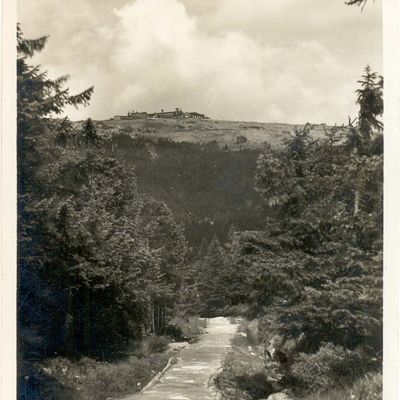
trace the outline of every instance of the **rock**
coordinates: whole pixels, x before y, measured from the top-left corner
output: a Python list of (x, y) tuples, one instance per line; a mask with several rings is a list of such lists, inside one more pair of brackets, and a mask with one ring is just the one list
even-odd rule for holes
[(281, 392), (275, 393), (271, 395), (266, 399), (268, 400), (295, 400), (290, 391), (288, 390), (284, 390)]
[(276, 335), (271, 338), (271, 339), (265, 349), (267, 356), (273, 360), (277, 360), (282, 351), (283, 346), (285, 345), (286, 339), (285, 337), (277, 335)]
[(256, 319), (254, 320), (249, 322), (247, 326), (247, 335), (249, 339), (252, 343), (258, 343), (259, 339), (259, 335), (258, 320)]
[(168, 347), (173, 350), (179, 350), (187, 347), (191, 345), (187, 342), (172, 342), (174, 343), (169, 343)]

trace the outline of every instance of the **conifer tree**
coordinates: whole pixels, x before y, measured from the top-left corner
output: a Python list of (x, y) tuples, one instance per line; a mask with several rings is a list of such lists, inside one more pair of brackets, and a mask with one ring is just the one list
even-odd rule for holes
[(66, 117), (62, 119), (60, 123), (56, 126), (55, 130), (56, 130), (57, 134), (55, 138), (56, 144), (60, 145), (61, 146), (67, 146), (68, 143), (76, 141), (75, 140), (75, 130), (73, 125), (67, 115)]
[(206, 256), (204, 258), (201, 263), (201, 269), (198, 278), (198, 289), (202, 310), (201, 314), (209, 316), (214, 315), (218, 311), (226, 304), (224, 280), (223, 276), (224, 272), (225, 252), (218, 239), (215, 234), (208, 247)]
[(81, 135), (81, 139), (80, 139), (85, 145), (87, 147), (90, 145), (98, 146), (100, 139), (100, 138), (97, 133), (97, 131), (91, 118), (88, 118), (85, 122), (82, 128)]
[[(186, 253), (186, 242), (182, 230), (166, 205), (146, 197), (137, 191), (136, 178), (132, 169), (105, 155), (100, 146), (94, 150), (90, 144), (99, 144), (92, 120), (86, 121), (84, 146), (68, 146), (69, 136), (75, 134), (73, 124), (66, 118), (60, 121), (54, 117), (62, 113), (64, 106), (86, 104), (90, 97), (92, 88), (77, 96), (70, 96), (67, 89), (62, 89), (65, 79), (52, 81), (37, 67), (29, 67), (26, 58), (44, 47), (45, 38), (34, 41), (25, 40), (18, 29), (19, 58), (18, 95), (19, 177), (19, 310), (20, 348), (22, 356), (35, 352), (37, 356), (49, 356), (55, 352), (71, 356), (108, 354), (122, 348), (133, 338), (139, 338), (148, 328), (153, 317), (148, 310), (155, 301), (167, 301), (170, 308), (174, 306), (179, 288), (179, 277)], [(163, 310), (158, 319), (159, 331), (167, 314)]]
[(383, 145), (379, 151), (379, 142), (383, 141), (382, 131), (383, 125), (379, 118), (383, 113), (383, 78), (380, 77), (367, 66), (364, 74), (359, 82), (362, 87), (357, 90), (357, 102), (359, 109), (357, 127), (350, 124), (347, 139), (347, 144), (352, 152), (351, 162), (352, 166), (350, 166), (353, 175), (354, 187), (354, 215), (358, 214), (365, 192), (364, 182), (366, 170), (364, 166), (365, 162), (365, 156), (371, 156), (374, 151), (378, 150), (378, 155), (383, 153)]
[[(46, 168), (46, 163), (57, 151), (49, 151), (54, 140), (61, 137), (53, 128), (57, 123), (49, 117), (61, 114), (66, 105), (80, 106), (88, 104), (93, 91), (93, 87), (88, 89), (77, 95), (71, 95), (68, 88), (63, 87), (69, 77), (65, 76), (55, 79), (50, 79), (47, 74), (38, 67), (29, 65), (28, 60), (36, 53), (42, 51), (47, 42), (47, 36), (31, 40), (25, 38), (19, 25), (17, 25), (17, 139), (18, 181), (18, 248), (19, 252), (18, 267), (18, 287), (20, 335), (22, 342), (31, 336), (22, 334), (23, 327), (37, 326), (38, 334), (43, 333), (42, 328), (53, 339), (45, 342), (47, 347), (44, 351), (51, 351), (54, 345), (59, 347), (62, 340), (62, 335), (54, 330), (57, 325), (63, 323), (63, 318), (57, 312), (57, 302), (63, 295), (48, 286), (41, 273), (47, 256), (40, 247), (45, 229), (39, 216), (37, 208), (50, 189), (42, 178), (52, 173)], [(47, 325), (48, 329), (44, 328), (50, 320), (52, 325)], [(53, 295), (53, 302), (48, 301)]]
[(20, 25), (17, 25), (17, 109), (18, 134), (20, 138), (31, 138), (44, 132), (50, 122), (45, 118), (54, 115), (58, 115), (62, 113), (65, 106), (70, 105), (77, 107), (81, 105), (87, 105), (93, 92), (93, 87), (75, 95), (71, 95), (68, 88), (64, 88), (64, 84), (68, 81), (68, 76), (62, 76), (56, 79), (49, 79), (47, 72), (41, 71), (39, 66), (31, 66), (27, 63), (27, 59), (32, 57), (36, 53), (42, 51), (46, 44), (48, 37), (44, 36), (33, 40), (29, 40), (24, 38)]
[(360, 106), (358, 118), (358, 127), (363, 138), (370, 139), (373, 131), (382, 131), (383, 125), (379, 118), (383, 113), (383, 78), (377, 76), (376, 72), (371, 72), (370, 66), (366, 66), (362, 80), (358, 81), (362, 87), (357, 90), (357, 104)]
[[(352, 128), (359, 139), (359, 147), (354, 148), (343, 138), (346, 130), (333, 132), (325, 138), (311, 141), (309, 128), (305, 127), (301, 132), (295, 132), (282, 150), (269, 148), (259, 158), (257, 172), (257, 187), (269, 206), (275, 210), (277, 217), (272, 219), (264, 232), (247, 238), (242, 244), (242, 250), (249, 254), (237, 260), (250, 272), (249, 291), (253, 300), (269, 308), (269, 315), (276, 315), (275, 328), (290, 336), (306, 335), (303, 341), (305, 351), (316, 351), (323, 340), (354, 350), (355, 346), (365, 346), (374, 357), (380, 354), (382, 326), (382, 172), (383, 158), (378, 146), (371, 144), (382, 127), (378, 119), (382, 111), (382, 90), (381, 81), (367, 69), (357, 100), (360, 107), (359, 125)], [(339, 134), (339, 140), (332, 140), (332, 134)]]

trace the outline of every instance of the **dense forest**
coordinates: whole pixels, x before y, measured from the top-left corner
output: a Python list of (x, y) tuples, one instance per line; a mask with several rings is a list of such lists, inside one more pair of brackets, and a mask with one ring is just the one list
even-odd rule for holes
[(230, 151), (220, 147), (214, 142), (198, 144), (184, 142), (180, 143), (160, 138), (156, 140), (139, 135), (138, 137), (122, 132), (110, 141), (105, 141), (104, 146), (107, 155), (116, 157), (126, 164), (134, 167), (138, 185), (141, 190), (158, 200), (165, 201), (171, 208), (177, 220), (183, 224), (186, 238), (195, 252), (203, 242), (209, 243), (214, 235), (224, 242), (232, 225), (240, 230), (260, 228), (264, 217), (266, 208), (254, 187), (254, 181), (257, 159), (262, 150), (243, 149), (238, 151)]
[(275, 382), (268, 382), (268, 394), (288, 387), (300, 396), (327, 391), (340, 382), (347, 385), (369, 373), (379, 373), (382, 363), (382, 298), (383, 128), (380, 118), (383, 112), (383, 79), (367, 67), (359, 83), (356, 100), (359, 107), (358, 118), (341, 127), (326, 128), (324, 135), (313, 137), (309, 123), (283, 137), (280, 146), (231, 151), (212, 143), (177, 143), (163, 139), (156, 141), (122, 132), (110, 139), (97, 133), (96, 123), (89, 119), (79, 126), (62, 115), (67, 105), (84, 106), (90, 101), (93, 88), (72, 96), (66, 86), (67, 76), (54, 80), (38, 67), (30, 65), (29, 58), (44, 48), (47, 38), (27, 40), (18, 26), (17, 86), (18, 90), (18, 267), (19, 395), (21, 399), (61, 398), (42, 391), (37, 373), (27, 398), (27, 377), (44, 360), (55, 358), (77, 362), (85, 358), (110, 362), (121, 359), (135, 342), (162, 335), (177, 338), (183, 333), (173, 322), (176, 317), (240, 316), (257, 322), (259, 343), (267, 350), (272, 337), (282, 337), (281, 359), (265, 356), (265, 374)]

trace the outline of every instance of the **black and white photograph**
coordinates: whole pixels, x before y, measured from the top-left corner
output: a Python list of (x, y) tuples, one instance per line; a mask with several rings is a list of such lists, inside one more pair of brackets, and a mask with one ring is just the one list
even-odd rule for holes
[(16, 285), (16, 400), (383, 400), (384, 272), (384, 98), (385, 94), (383, 0), (17, 0), (14, 32), (16, 55)]

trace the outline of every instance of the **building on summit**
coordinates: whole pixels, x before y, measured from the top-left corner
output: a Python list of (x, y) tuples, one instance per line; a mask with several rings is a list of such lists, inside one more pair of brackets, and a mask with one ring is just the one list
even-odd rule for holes
[(204, 119), (209, 118), (203, 114), (195, 112), (185, 112), (180, 108), (176, 108), (175, 111), (164, 111), (162, 108), (161, 112), (157, 112), (151, 113), (135, 111), (136, 110), (129, 111), (127, 115), (117, 115), (112, 118), (115, 119), (125, 119), (123, 120), (132, 119), (146, 119), (151, 118), (155, 119), (162, 118), (168, 118), (172, 119), (173, 118), (180, 119), (187, 118)]

